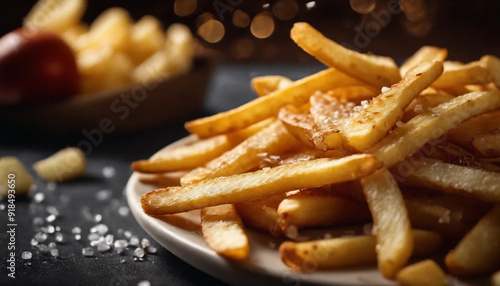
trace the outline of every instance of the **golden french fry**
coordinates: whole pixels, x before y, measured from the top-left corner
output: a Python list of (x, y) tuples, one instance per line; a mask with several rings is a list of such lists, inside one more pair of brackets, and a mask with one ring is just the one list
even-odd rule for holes
[(279, 218), (276, 207), (270, 206), (263, 202), (259, 200), (254, 200), (256, 201), (244, 202), (236, 204), (236, 207), (245, 225), (267, 232), (274, 236), (280, 236), (282, 233), (281, 229), (278, 223)]
[[(284, 242), (280, 247), (280, 253), (282, 261), (293, 270), (303, 272), (310, 272), (318, 270), (342, 268), (356, 266), (362, 266), (375, 264), (377, 260), (376, 246), (377, 242), (375, 236), (353, 236), (302, 242)], [(418, 230), (413, 230), (412, 235), (415, 242), (415, 247), (413, 251), (413, 256), (421, 256), (436, 252), (440, 249), (442, 241), (440, 235), (433, 232)]]
[(123, 87), (131, 83), (130, 75), (133, 70), (133, 64), (129, 57), (125, 53), (119, 52), (115, 52), (111, 57), (106, 69), (105, 74), (101, 79), (100, 90), (111, 90)]
[(69, 46), (73, 47), (74, 44), (80, 36), (88, 32), (88, 28), (89, 29), (87, 25), (83, 23), (80, 23), (67, 29), (62, 32), (61, 36), (66, 42)]
[(488, 69), (487, 71), (480, 62), (472, 62), (462, 66), (454, 66), (446, 65), (443, 73), (437, 80), (432, 83), (432, 87), (440, 89), (452, 88), (458, 86), (463, 86), (471, 84), (476, 84), (485, 85), (491, 82), (492, 80), (489, 75)]
[(185, 73), (191, 68), (194, 51), (194, 47), (192, 35), (188, 27), (181, 24), (173, 24), (167, 29), (165, 46), (142, 62), (134, 71), (132, 77), (136, 83), (149, 83), (153, 81), (167, 78), (176, 75)]
[(496, 157), (500, 156), (500, 133), (498, 131), (494, 133), (484, 134), (477, 136), (472, 139), (471, 143), (475, 150), (485, 157)]
[(144, 16), (131, 27), (130, 32), (130, 43), (127, 47), (127, 53), (131, 58), (135, 64), (139, 64), (162, 48), (162, 46), (165, 42), (165, 36), (161, 22), (156, 17), (149, 15)]
[(267, 197), (293, 190), (318, 187), (323, 185), (339, 183), (363, 177), (372, 173), (378, 165), (372, 155), (360, 154), (362, 155), (353, 155), (339, 159), (324, 158), (308, 161), (242, 174), (205, 180), (200, 182), (176, 188), (159, 189), (148, 193), (141, 197), (142, 207), (146, 214), (154, 215), (175, 213), (228, 203), (239, 203), (249, 200)]
[(87, 0), (39, 0), (32, 8), (23, 21), (23, 26), (25, 27), (37, 29), (45, 29), (53, 31), (59, 34), (63, 33), (66, 30), (71, 28), (79, 23), (87, 7)]
[(470, 276), (490, 273), (496, 270), (500, 269), (500, 207), (498, 204), (484, 216), (465, 236), (452, 251), (450, 251), (446, 257), (445, 262), (450, 272), (455, 275), (460, 276)]
[(92, 77), (90, 76), (102, 77), (106, 71), (110, 63), (111, 59), (113, 55), (113, 49), (109, 46), (105, 45), (87, 49), (76, 54), (76, 60), (78, 69), (82, 77)]
[(442, 190), (446, 192), (465, 194), (472, 197), (490, 202), (500, 202), (500, 174), (495, 172), (490, 172), (478, 169), (446, 163), (434, 159), (421, 157), (410, 161), (411, 170), (406, 175), (409, 180), (420, 185)]
[(496, 129), (500, 129), (500, 111), (492, 111), (494, 112), (485, 113), (481, 114), (461, 123), (461, 124), (447, 133), (447, 136), (450, 141), (464, 148), (471, 148), (470, 142), (473, 138), (481, 134), (493, 132)]
[(366, 222), (370, 221), (370, 214), (367, 207), (351, 200), (345, 198), (319, 192), (313, 193), (301, 192), (287, 197), (279, 204), (277, 212), (278, 212), (280, 225), (284, 231), (290, 226), (295, 226), (299, 228), (304, 227), (326, 226), (340, 224)]
[(490, 78), (489, 78), (498, 89), (500, 86), (500, 59), (494, 56), (490, 55), (484, 55), (480, 60), (481, 63), (488, 72), (489, 72)]
[(283, 89), (293, 83), (293, 81), (286, 77), (277, 75), (271, 75), (267, 76), (263, 76), (252, 78), (251, 83), (252, 89), (256, 92), (259, 97), (264, 96), (277, 90)]
[(491, 280), (491, 285), (494, 286), (500, 286), (500, 271), (497, 271), (496, 273), (492, 275)]
[(406, 75), (408, 71), (420, 64), (424, 62), (440, 61), (444, 62), (447, 56), (448, 52), (446, 48), (440, 48), (432, 46), (423, 46), (418, 50), (409, 58), (404, 62), (400, 68), (401, 76), (402, 78)]
[(157, 188), (163, 188), (171, 186), (180, 186), (180, 179), (189, 171), (173, 171), (175, 172), (170, 172), (158, 174), (141, 174), (138, 181), (144, 184), (151, 185)]
[(461, 238), (485, 213), (488, 209), (489, 205), (477, 201), (450, 195), (439, 195), (433, 194), (429, 197), (416, 197), (410, 196), (416, 193), (420, 194), (422, 190), (418, 189), (404, 193), (406, 207), (409, 215), (412, 226), (418, 228), (428, 230), (435, 231), (449, 238)]
[[(282, 108), (279, 113), (278, 117), (290, 132), (292, 134), (302, 142), (309, 146), (322, 150), (331, 150), (342, 146), (342, 137), (339, 126), (329, 126), (325, 124), (321, 125), (316, 124), (312, 115), (305, 113), (296, 107), (291, 105)], [(344, 122), (346, 120), (338, 119), (340, 125), (340, 121)]]
[(365, 85), (351, 85), (353, 86), (348, 86), (334, 89), (329, 91), (329, 95), (336, 98), (347, 100), (360, 100), (371, 99), (379, 94), (379, 90), (369, 86)]
[(327, 38), (307, 23), (295, 23), (291, 31), (291, 37), (299, 47), (315, 57), (320, 61), (331, 67), (335, 68), (351, 76), (378, 88), (385, 86), (389, 86), (397, 82), (401, 79), (398, 68), (392, 58), (358, 53), (358, 52), (347, 49)]
[(407, 122), (412, 118), (420, 114), (429, 110), (429, 109), (447, 101), (451, 100), (455, 97), (442, 91), (435, 91), (437, 92), (422, 94), (418, 96), (406, 107), (405, 112), (401, 119), (402, 122)]
[(209, 162), (204, 166), (194, 170), (181, 179), (182, 185), (190, 184), (196, 182), (206, 179), (243, 173), (257, 167), (263, 158), (259, 155), (264, 153), (268, 154), (277, 155), (299, 148), (301, 145), (288, 131), (279, 120), (278, 120), (247, 139), (235, 147)]
[[(28, 192), (31, 187), (33, 183), (33, 179), (31, 175), (27, 172), (23, 165), (16, 157), (9, 156), (7, 157), (0, 157), (0, 195), (7, 198), (9, 194), (15, 195), (20, 195)], [(9, 192), (9, 190), (15, 190), (15, 192)]]
[(129, 43), (130, 29), (132, 25), (132, 20), (128, 12), (124, 9), (115, 7), (108, 9), (100, 14), (92, 23), (88, 32), (80, 36), (75, 43), (74, 46), (77, 52), (90, 48), (97, 47), (103, 45), (109, 45), (114, 51), (125, 51)]
[(235, 109), (192, 121), (186, 123), (185, 127), (192, 133), (202, 137), (207, 137), (240, 129), (259, 121), (275, 115), (279, 112), (280, 108), (288, 104), (299, 106), (306, 103), (311, 95), (316, 91), (326, 91), (337, 87), (360, 84), (359, 81), (335, 69), (328, 69), (296, 81), (284, 89), (278, 90), (266, 96), (258, 98)]
[(221, 135), (201, 140), (185, 146), (180, 146), (162, 153), (152, 159), (133, 162), (131, 167), (135, 171), (146, 173), (159, 173), (171, 171), (191, 169), (199, 167), (236, 146), (247, 138), (258, 132), (263, 128), (270, 124), (272, 120), (266, 120), (255, 124), (245, 129), (225, 135)]
[(454, 98), (453, 100), (443, 103), (415, 117), (397, 129), (366, 151), (367, 153), (374, 154), (378, 161), (389, 167), (403, 160), (410, 155), (414, 153), (429, 141), (438, 138), (467, 119), (482, 113), (494, 110), (500, 107), (500, 95), (492, 91), (486, 91), (484, 92), (474, 92)]
[(73, 147), (69, 147), (59, 151), (47, 158), (39, 161), (33, 164), (33, 167), (39, 176), (48, 181), (59, 182), (83, 176), (85, 173), (87, 162), (86, 157), (80, 149)]
[(243, 260), (248, 257), (249, 249), (249, 242), (247, 237), (241, 220), (234, 205), (220, 205), (218, 206), (208, 207), (201, 210), (201, 228), (203, 236), (208, 246), (217, 253), (225, 257), (236, 260)]
[(429, 259), (404, 267), (397, 275), (396, 279), (399, 284), (403, 286), (445, 286), (449, 285), (446, 274), (443, 271), (433, 260)]
[(392, 279), (396, 276), (397, 272), (406, 264), (413, 250), (414, 245), (410, 222), (403, 198), (397, 184), (392, 175), (386, 168), (382, 168), (371, 175), (360, 180), (373, 218), (374, 225), (377, 229), (377, 254), (378, 268), (382, 275), (387, 278)]
[(360, 151), (364, 151), (383, 138), (394, 125), (403, 115), (405, 109), (416, 96), (433, 82), (443, 71), (442, 62), (436, 61), (434, 62), (425, 62), (417, 66), (408, 72), (404, 78), (397, 84), (393, 85), (390, 89), (382, 93), (370, 102), (370, 103), (365, 109), (361, 110), (357, 116), (353, 117), (345, 130), (345, 134), (349, 145)]

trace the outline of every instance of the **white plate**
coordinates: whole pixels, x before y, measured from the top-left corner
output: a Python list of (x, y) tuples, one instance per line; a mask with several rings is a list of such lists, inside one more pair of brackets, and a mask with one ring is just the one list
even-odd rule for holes
[[(167, 216), (163, 219), (154, 218), (147, 215), (143, 212), (140, 202), (140, 196), (153, 188), (139, 182), (137, 173), (134, 173), (129, 180), (125, 190), (129, 206), (135, 218), (148, 234), (169, 251), (181, 259), (202, 271), (221, 280), (234, 285), (275, 285), (279, 284), (292, 285), (306, 284), (329, 285), (396, 285), (395, 283), (385, 279), (379, 274), (375, 267), (361, 268), (352, 268), (333, 271), (314, 272), (307, 274), (299, 274), (292, 271), (281, 262), (276, 246), (282, 241), (267, 234), (248, 229), (248, 234), (250, 241), (251, 252), (249, 259), (242, 263), (238, 263), (224, 259), (208, 248), (200, 233), (199, 226), (199, 211)], [(162, 150), (189, 143), (193, 141), (193, 137), (187, 137), (168, 146)], [(466, 282), (454, 280), (452, 285), (478, 285), (478, 280)], [(308, 231), (300, 234), (311, 237), (318, 235), (317, 231)], [(331, 233), (335, 235), (335, 230)], [(483, 278), (482, 282), (486, 282)]]

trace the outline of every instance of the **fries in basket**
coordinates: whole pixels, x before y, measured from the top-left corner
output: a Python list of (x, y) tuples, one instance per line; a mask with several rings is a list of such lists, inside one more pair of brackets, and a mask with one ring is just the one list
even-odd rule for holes
[[(327, 38), (306, 23), (296, 23), (290, 36), (301, 48), (327, 65), (327, 69), (295, 81), (279, 76), (260, 77), (251, 81), (258, 98), (235, 109), (186, 123), (186, 128), (198, 138), (196, 142), (168, 150), (152, 159), (135, 162), (132, 166), (135, 171), (161, 173), (183, 171), (180, 184), (157, 189), (142, 196), (141, 201), (145, 213), (151, 215), (173, 214), (201, 209), (202, 231), (209, 247), (221, 255), (234, 260), (245, 259), (251, 250), (244, 227), (257, 229), (285, 239), (279, 249), (283, 262), (295, 271), (307, 272), (377, 264), (381, 275), (388, 279), (396, 279), (404, 285), (446, 285), (446, 276), (438, 264), (444, 262), (450, 275), (465, 276), (492, 274), (500, 269), (500, 167), (500, 94), (496, 88), (500, 75), (499, 60), (492, 55), (468, 64), (446, 61), (447, 49), (427, 46), (419, 50), (399, 69), (391, 58), (364, 54), (349, 50)], [(373, 222), (373, 234), (296, 242), (303, 228), (363, 224)], [(448, 251), (448, 255), (436, 264), (428, 256), (439, 251)], [(423, 260), (409, 266), (410, 256)]]

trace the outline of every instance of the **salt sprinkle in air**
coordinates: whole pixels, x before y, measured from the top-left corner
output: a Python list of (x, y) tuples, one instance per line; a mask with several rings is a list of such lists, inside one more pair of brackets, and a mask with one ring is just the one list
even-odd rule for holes
[(106, 166), (102, 169), (102, 173), (105, 178), (110, 178), (114, 177), (116, 173), (116, 169), (114, 167), (110, 166)]
[(315, 1), (311, 1), (306, 3), (306, 7), (307, 9), (311, 9), (315, 7), (316, 6), (316, 2)]
[(59, 257), (59, 253), (58, 249), (50, 249), (50, 252), (51, 256), (55, 257)]
[(56, 216), (52, 214), (48, 216), (47, 215), (46, 220), (47, 222), (51, 222), (55, 221), (56, 217)]
[(108, 228), (107, 225), (103, 224), (98, 224), (90, 229), (91, 234), (92, 233), (96, 233), (102, 236), (106, 234), (108, 232)]
[(62, 233), (57, 233), (56, 232), (55, 237), (56, 242), (60, 243), (64, 242), (64, 237)]
[(32, 238), (30, 242), (31, 246), (35, 246), (38, 245), (38, 241), (34, 238)]
[(94, 216), (94, 220), (97, 224), (98, 223), (102, 221), (102, 216), (101, 214), (97, 214)]
[(124, 231), (124, 235), (126, 238), (130, 238), (132, 235), (130, 231)]
[(47, 205), (46, 210), (49, 214), (55, 215), (53, 216), (57, 216), (59, 215), (59, 211), (53, 206), (48, 206)]
[(153, 246), (149, 246), (145, 248), (146, 252), (150, 254), (153, 254), (157, 252), (157, 248)]
[(75, 235), (74, 239), (75, 237), (75, 241), (76, 239), (77, 241), (81, 240), (81, 236), (82, 235), (79, 234)]
[(75, 227), (72, 229), (72, 233), (75, 234), (80, 234), (81, 232), (81, 228), (79, 227)]
[(5, 205), (4, 204), (0, 204), (0, 211), (6, 210), (5, 209)]
[(26, 260), (30, 260), (32, 257), (32, 253), (28, 251), (22, 252), (22, 256), (21, 254), (22, 259)]

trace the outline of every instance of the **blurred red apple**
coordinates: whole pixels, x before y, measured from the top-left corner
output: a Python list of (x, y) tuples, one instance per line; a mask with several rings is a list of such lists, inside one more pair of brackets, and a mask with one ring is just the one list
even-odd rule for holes
[(0, 39), (0, 105), (23, 103), (39, 103), (64, 98), (76, 94), (78, 90), (79, 78), (75, 57), (70, 47), (57, 35), (46, 31), (20, 28), (5, 35)]

